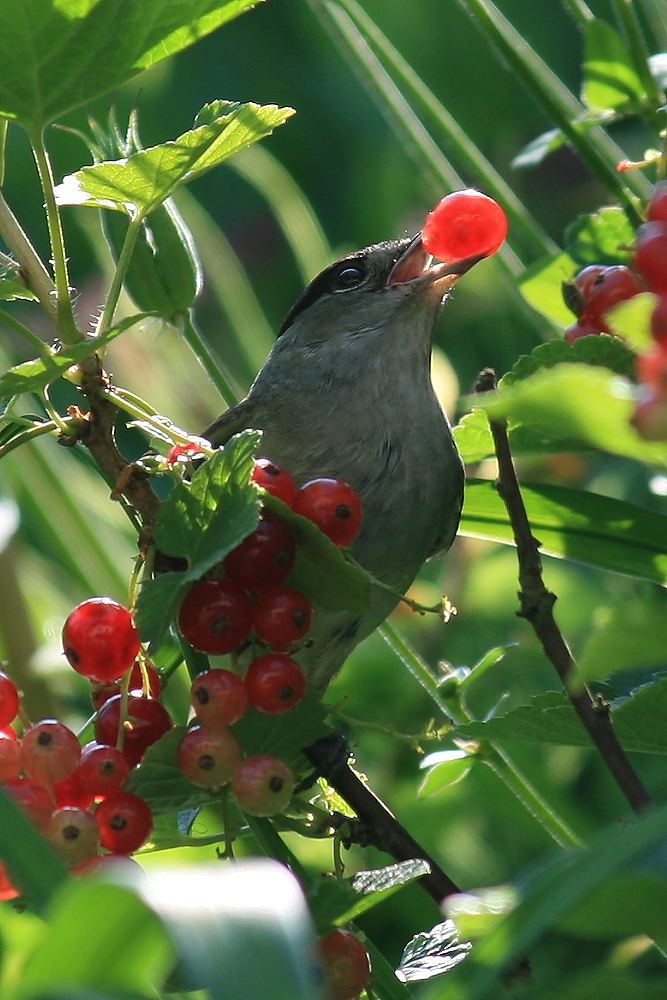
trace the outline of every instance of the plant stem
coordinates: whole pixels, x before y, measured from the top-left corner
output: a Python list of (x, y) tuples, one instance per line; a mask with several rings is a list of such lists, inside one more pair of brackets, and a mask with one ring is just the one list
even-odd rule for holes
[[(511, 454), (506, 422), (490, 420), (490, 425), (498, 463), (497, 489), (505, 504), (514, 535), (519, 567), (520, 600), (521, 606), (520, 615), (529, 621), (542, 645), (544, 652), (555, 668), (573, 707), (631, 808), (637, 813), (653, 803), (625, 753), (615, 734), (607, 705), (597, 703), (588, 689), (577, 677), (577, 669), (569, 648), (555, 621), (553, 612), (556, 596), (547, 590), (543, 582), (539, 544), (532, 534)], [(495, 389), (495, 373), (487, 369), (478, 378), (476, 390), (482, 392)]]
[(633, 4), (632, 0), (614, 0), (614, 8), (626, 34), (634, 66), (642, 82), (651, 109), (650, 118), (655, 120), (655, 110), (665, 103), (665, 96), (651, 72), (648, 61), (649, 53)]
[(565, 9), (577, 23), (580, 28), (585, 30), (590, 22), (594, 20), (594, 15), (585, 0), (562, 0), (562, 4)]
[(45, 266), (0, 191), (0, 235), (18, 262), (22, 276), (28, 286), (36, 295), (45, 312), (55, 321), (56, 314), (55, 286)]
[(4, 183), (6, 143), (9, 121), (5, 117), (0, 120), (0, 189)]
[(180, 331), (184, 339), (191, 349), (209, 377), (225, 403), (229, 407), (238, 402), (239, 396), (232, 387), (231, 376), (222, 370), (222, 364), (215, 359), (203, 338), (195, 323), (192, 309), (188, 309), (181, 317)]
[(117, 262), (109, 291), (107, 295), (102, 314), (98, 322), (95, 332), (95, 336), (101, 336), (107, 329), (111, 325), (123, 284), (142, 222), (141, 216), (130, 220), (121, 251)]
[(30, 329), (5, 310), (0, 307), (0, 323), (10, 328), (30, 343), (38, 352), (41, 357), (45, 358), (50, 357), (50, 352), (47, 344)]
[[(141, 400), (135, 394), (120, 388), (114, 388), (108, 387), (106, 391), (106, 397), (114, 403), (117, 408), (122, 410), (131, 416), (154, 428), (157, 433), (163, 436), (167, 434), (174, 443), (186, 445), (190, 442), (190, 437), (186, 432), (172, 424), (159, 418), (155, 411)], [(215, 453), (215, 449), (211, 448), (207, 449), (202, 443), (201, 447), (202, 453), (209, 457)]]
[[(53, 420), (33, 425), (0, 447), (0, 460), (12, 451), (24, 444), (38, 437), (48, 433), (60, 432), (62, 428)], [(64, 423), (68, 426), (68, 430), (72, 429), (76, 424), (76, 418), (70, 418), (70, 422), (65, 418)]]
[(562, 131), (590, 169), (619, 201), (633, 226), (641, 222), (640, 212), (629, 189), (634, 188), (636, 194), (645, 199), (650, 195), (651, 186), (646, 178), (636, 171), (632, 174), (618, 175), (615, 164), (624, 158), (622, 151), (600, 127), (594, 127), (581, 132), (574, 122), (584, 114), (584, 108), (557, 76), (523, 38), (490, 0), (457, 0), (512, 68), (554, 122)]
[[(518, 800), (558, 845), (562, 847), (574, 847), (579, 845), (580, 840), (522, 773), (508, 753), (489, 742), (480, 749), (480, 757), (503, 781)], [(439, 692), (436, 678), (421, 659), (386, 621), (378, 630), (384, 640), (423, 687), (442, 712), (454, 723), (460, 724), (471, 721), (471, 717), (462, 705), (455, 706), (445, 701)]]
[(655, 42), (655, 51), (664, 51), (667, 47), (667, 10), (665, 6), (664, 0), (643, 0), (642, 6), (645, 14), (646, 19), (650, 26)]
[(44, 197), (54, 270), (56, 293), (56, 313), (59, 335), (64, 344), (75, 343), (83, 339), (83, 335), (76, 325), (72, 309), (72, 301), (67, 266), (67, 261), (60, 215), (55, 196), (54, 183), (51, 166), (44, 142), (44, 131), (40, 128), (30, 132), (30, 137)]

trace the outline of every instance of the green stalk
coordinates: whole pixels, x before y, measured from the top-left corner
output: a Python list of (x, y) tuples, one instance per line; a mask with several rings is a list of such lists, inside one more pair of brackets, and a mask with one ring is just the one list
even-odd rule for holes
[[(152, 407), (146, 405), (135, 394), (121, 388), (114, 388), (108, 387), (105, 394), (117, 407), (136, 419), (148, 424), (161, 436), (168, 434), (174, 443), (186, 445), (190, 443), (190, 438), (186, 432), (172, 424), (167, 424), (156, 415)], [(214, 449), (208, 449), (202, 444), (202, 453), (209, 457), (214, 454)]]
[(379, 57), (389, 68), (391, 72), (416, 107), (421, 108), (433, 121), (441, 133), (445, 144), (452, 149), (454, 156), (463, 167), (469, 176), (475, 176), (486, 191), (502, 204), (510, 222), (510, 230), (521, 235), (533, 256), (554, 255), (560, 249), (537, 222), (514, 191), (452, 116), (364, 11), (356, 0), (338, 0), (356, 26)]
[(18, 262), (28, 286), (37, 296), (42, 307), (52, 319), (56, 318), (55, 286), (48, 271), (23, 230), (0, 190), (0, 235)]
[(665, 96), (651, 72), (648, 61), (649, 53), (647, 45), (633, 5), (632, 0), (614, 0), (613, 5), (614, 9), (626, 35), (634, 66), (642, 82), (648, 100), (653, 109), (650, 117), (654, 117), (655, 110), (665, 103)]
[(44, 197), (54, 271), (56, 291), (56, 312), (59, 334), (64, 344), (72, 344), (83, 340), (83, 335), (76, 325), (73, 313), (63, 233), (60, 215), (55, 196), (54, 181), (50, 161), (45, 147), (43, 129), (39, 128), (29, 133)]
[(642, 6), (645, 16), (650, 28), (655, 41), (655, 50), (659, 52), (667, 50), (667, 7), (664, 0), (643, 0)]
[[(60, 432), (60, 427), (54, 420), (35, 425), (31, 425), (28, 429), (17, 435), (4, 445), (0, 447), (0, 460), (12, 451), (24, 444), (28, 443), (38, 437), (48, 433)], [(74, 426), (75, 422), (75, 418), (70, 418), (71, 422), (70, 426)]]
[(140, 216), (130, 220), (130, 221), (105, 303), (102, 314), (98, 322), (95, 333), (97, 337), (101, 336), (111, 324), (122, 289), (123, 284), (140, 229), (142, 220)]
[(37, 351), (41, 357), (45, 358), (50, 357), (50, 352), (47, 344), (30, 329), (5, 310), (0, 307), (0, 323), (10, 328), (30, 343)]
[(197, 327), (194, 319), (193, 310), (189, 309), (182, 315), (180, 331), (184, 339), (200, 363), (227, 406), (230, 407), (239, 400), (241, 394), (239, 390), (232, 385), (233, 380), (231, 374), (222, 370), (221, 363), (215, 359)]
[(4, 184), (6, 143), (9, 121), (5, 118), (0, 118), (0, 188)]
[(577, 23), (580, 28), (585, 30), (590, 22), (595, 19), (595, 16), (584, 0), (562, 0), (562, 4), (565, 9)]
[[(501, 779), (516, 798), (554, 841), (560, 847), (580, 847), (580, 840), (523, 774), (507, 752), (492, 743), (483, 742), (478, 755)], [(396, 632), (392, 626), (386, 622), (377, 630), (390, 648), (427, 692), (439, 709), (456, 724), (465, 724), (473, 719), (461, 705), (453, 705), (451, 701), (445, 701), (439, 691), (437, 681), (428, 667), (413, 649)]]
[(648, 180), (637, 171), (623, 175), (617, 174), (616, 165), (623, 158), (623, 152), (600, 127), (579, 131), (574, 123), (584, 112), (582, 105), (534, 50), (529, 47), (523, 38), (490, 0), (457, 0), (512, 68), (556, 125), (563, 132), (589, 168), (605, 185), (622, 206), (634, 227), (642, 221), (633, 193), (647, 201), (652, 189)]

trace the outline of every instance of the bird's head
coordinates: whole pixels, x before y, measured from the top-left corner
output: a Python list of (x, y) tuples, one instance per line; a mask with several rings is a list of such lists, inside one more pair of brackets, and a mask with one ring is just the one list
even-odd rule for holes
[(419, 235), (413, 239), (408, 238), (376, 244), (349, 255), (326, 268), (308, 286), (288, 314), (278, 334), (290, 342), (290, 347), (316, 350), (318, 346), (342, 349), (348, 344), (375, 333), (387, 340), (395, 329), (397, 337), (404, 337), (411, 328), (414, 338), (430, 346), (436, 316), (442, 303), (460, 277), (482, 258), (478, 256), (451, 264), (434, 261), (424, 248)]

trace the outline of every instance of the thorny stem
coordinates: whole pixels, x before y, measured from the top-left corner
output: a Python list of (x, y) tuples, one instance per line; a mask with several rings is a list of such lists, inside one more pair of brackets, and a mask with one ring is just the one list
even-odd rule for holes
[[(511, 455), (506, 422), (502, 420), (489, 420), (495, 447), (498, 465), (497, 489), (504, 502), (513, 531), (519, 566), (519, 583), (520, 615), (531, 624), (547, 657), (554, 666), (575, 711), (632, 809), (638, 813), (652, 804), (651, 799), (621, 746), (614, 731), (608, 705), (596, 702), (588, 688), (582, 685), (577, 676), (577, 668), (569, 648), (555, 621), (553, 610), (557, 597), (544, 586), (538, 540), (533, 537)], [(495, 373), (488, 368), (477, 377), (476, 392), (492, 391), (496, 385)]]
[(41, 305), (47, 314), (55, 321), (56, 314), (55, 286), (44, 264), (38, 255), (0, 191), (0, 235), (19, 264), (21, 275), (27, 286), (36, 294)]
[(77, 328), (72, 309), (72, 301), (60, 213), (56, 202), (53, 175), (49, 158), (44, 143), (44, 131), (40, 128), (31, 132), (30, 136), (44, 197), (54, 270), (56, 293), (56, 315), (59, 335), (64, 344), (72, 344), (84, 339), (81, 331)]

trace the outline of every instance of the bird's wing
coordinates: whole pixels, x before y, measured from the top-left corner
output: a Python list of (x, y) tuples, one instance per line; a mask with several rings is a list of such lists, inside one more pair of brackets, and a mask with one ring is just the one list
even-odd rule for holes
[(225, 412), (203, 431), (202, 436), (216, 446), (224, 445), (233, 435), (247, 428), (253, 427), (253, 417), (254, 407), (249, 399), (245, 398)]
[(451, 546), (456, 536), (460, 521), (464, 497), (464, 479), (462, 466), (454, 478), (447, 496), (443, 497), (442, 510), (442, 521), (439, 534), (433, 549), (428, 559), (434, 559), (443, 556)]

